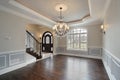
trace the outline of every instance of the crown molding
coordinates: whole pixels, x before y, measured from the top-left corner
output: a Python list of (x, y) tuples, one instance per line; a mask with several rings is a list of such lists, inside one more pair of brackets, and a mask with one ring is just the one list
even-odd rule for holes
[(70, 24), (74, 23), (78, 23), (83, 22), (87, 19), (90, 18), (90, 14), (88, 14), (84, 16), (80, 19), (69, 21), (65, 23), (69, 23), (67, 24), (71, 23)]
[(18, 12), (9, 8), (6, 7), (2, 5), (0, 5), (0, 10), (4, 11), (8, 13), (15, 14), (13, 15), (19, 16), (26, 19), (30, 20), (38, 24), (42, 24), (48, 27), (52, 25), (50, 25), (40, 21), (39, 19), (36, 19), (32, 17), (26, 15)]
[(56, 22), (42, 15), (31, 9), (27, 7), (22, 4), (21, 4), (15, 0), (10, 0), (9, 3), (14, 6), (26, 11), (36, 16), (46, 20), (52, 23), (56, 23)]
[[(56, 23), (56, 22), (44, 16), (43, 16), (36, 12), (22, 5), (16, 1), (14, 0), (9, 0), (7, 4), (6, 2), (7, 5), (2, 5), (1, 3), (0, 7), (0, 10), (13, 14), (17, 16), (19, 16), (34, 22), (36, 25), (36, 23), (42, 25), (44, 25), (48, 27), (54, 26), (52, 25)], [(25, 10), (25, 14), (24, 12)], [(16, 8), (13, 8), (14, 7)]]

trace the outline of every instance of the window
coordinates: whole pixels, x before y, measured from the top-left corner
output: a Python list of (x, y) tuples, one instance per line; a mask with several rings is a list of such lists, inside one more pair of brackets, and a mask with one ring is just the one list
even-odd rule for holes
[(74, 28), (76, 29), (71, 29), (68, 34), (67, 37), (67, 49), (70, 50), (87, 50), (87, 30), (86, 29)]

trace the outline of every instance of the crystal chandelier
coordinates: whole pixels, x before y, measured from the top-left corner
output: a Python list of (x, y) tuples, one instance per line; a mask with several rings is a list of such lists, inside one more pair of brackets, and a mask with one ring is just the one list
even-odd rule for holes
[(54, 30), (56, 35), (60, 37), (65, 36), (69, 30), (69, 26), (64, 22), (63, 23), (62, 17), (63, 19), (62, 15), (62, 11), (63, 7), (59, 7), (60, 14), (60, 18), (59, 16), (60, 20), (55, 26), (54, 24), (53, 30)]

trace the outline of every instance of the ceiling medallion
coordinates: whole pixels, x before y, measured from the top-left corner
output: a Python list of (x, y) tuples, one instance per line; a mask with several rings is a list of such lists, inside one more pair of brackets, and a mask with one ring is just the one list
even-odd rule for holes
[(69, 30), (69, 26), (64, 22), (63, 22), (62, 18), (63, 20), (62, 11), (65, 11), (67, 8), (68, 7), (62, 4), (58, 5), (57, 5), (55, 9), (60, 12), (60, 17), (59, 15), (60, 21), (58, 21), (58, 23), (53, 26), (53, 31), (54, 29), (55, 33), (58, 37), (62, 37), (66, 35)]
[(62, 7), (62, 11), (66, 11), (67, 10), (67, 6), (64, 4), (57, 4), (55, 7), (56, 12), (57, 11), (60, 11), (60, 7)]

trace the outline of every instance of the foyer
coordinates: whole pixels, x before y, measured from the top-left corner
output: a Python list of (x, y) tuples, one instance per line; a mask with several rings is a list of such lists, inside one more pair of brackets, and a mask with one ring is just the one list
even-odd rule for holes
[[(120, 31), (120, 0), (0, 0), (0, 80), (58, 80), (120, 80), (120, 35), (119, 37)], [(66, 26), (62, 26), (63, 30), (61, 28), (61, 26), (55, 26), (62, 22)], [(59, 33), (63, 31), (63, 35)]]

